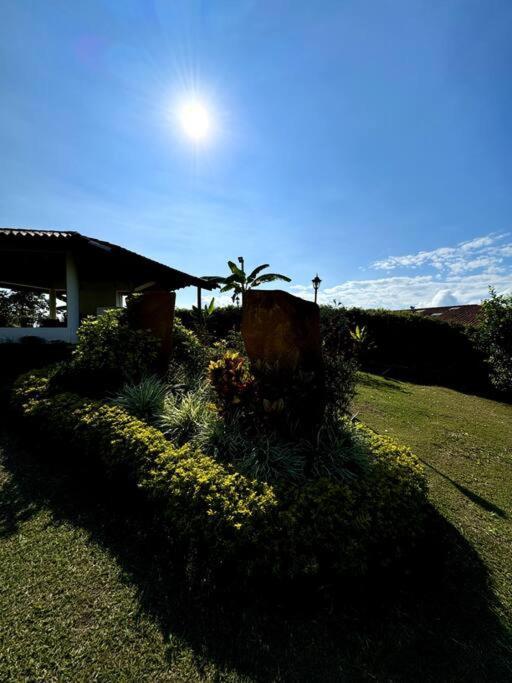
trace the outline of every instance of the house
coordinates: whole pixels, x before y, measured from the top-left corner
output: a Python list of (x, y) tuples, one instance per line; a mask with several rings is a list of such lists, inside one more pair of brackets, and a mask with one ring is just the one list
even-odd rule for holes
[(212, 289), (212, 283), (167, 266), (111, 243), (70, 231), (0, 228), (0, 288), (48, 294), (49, 317), (36, 328), (32, 325), (25, 327), (0, 327), (0, 340), (16, 341), (29, 335), (35, 335), (48, 341), (74, 342), (80, 321), (87, 315), (96, 315), (106, 308), (121, 306), (124, 298), (128, 293), (150, 291), (173, 291), (189, 286), (205, 289)]
[(477, 319), (481, 306), (478, 304), (472, 304), (468, 305), (462, 305), (414, 309), (414, 313), (440, 320), (448, 322), (466, 325), (473, 325), (477, 323)]

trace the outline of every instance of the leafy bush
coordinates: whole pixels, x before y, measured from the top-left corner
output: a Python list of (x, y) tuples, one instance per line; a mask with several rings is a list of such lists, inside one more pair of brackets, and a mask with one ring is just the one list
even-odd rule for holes
[[(231, 331), (239, 332), (241, 323), (242, 311), (242, 307), (232, 306), (227, 306), (220, 308), (215, 308), (206, 321), (207, 330), (212, 337), (217, 340), (225, 339)], [(181, 309), (176, 311), (176, 315), (186, 328), (194, 329), (196, 322), (194, 312), (188, 309)]]
[(222, 407), (226, 408), (230, 406), (237, 405), (247, 400), (254, 386), (254, 379), (251, 374), (248, 367), (246, 358), (237, 352), (233, 351), (228, 351), (223, 357), (216, 361), (209, 362), (208, 371), (208, 379), (215, 390), (220, 401)]
[(70, 362), (61, 366), (52, 381), (55, 391), (70, 390), (89, 395), (103, 395), (108, 391), (116, 390), (123, 382), (134, 383), (152, 372), (158, 357), (159, 342), (148, 330), (132, 329), (128, 324), (126, 309), (109, 309), (99, 316), (86, 318), (81, 324), (77, 333), (77, 343)]
[(491, 289), (490, 298), (482, 302), (482, 307), (479, 318), (479, 323), (475, 335), (476, 342), (481, 350), (485, 355), (490, 371), (490, 378), (492, 385), (501, 391), (512, 392), (512, 295), (507, 296), (497, 295), (495, 291)]
[(117, 405), (125, 409), (129, 414), (151, 423), (159, 416), (162, 411), (167, 392), (167, 386), (157, 376), (149, 376), (143, 378), (138, 384), (125, 384), (121, 391), (117, 395), (113, 401)]
[(178, 448), (167, 441), (162, 433), (130, 415), (118, 406), (81, 398), (73, 394), (47, 395), (48, 377), (31, 373), (19, 379), (13, 394), (13, 404), (32, 431), (42, 433), (81, 462), (98, 459), (110, 476), (119, 479), (120, 472), (130, 477), (158, 508), (157, 517), (171, 540), (179, 540), (188, 547), (193, 556), (200, 559), (199, 566), (214, 568), (227, 565), (244, 574), (269, 573), (283, 579), (308, 575), (356, 577), (407, 558), (407, 554), (421, 533), (426, 506), (426, 488), (421, 466), (408, 450), (359, 426), (360, 447), (365, 449), (366, 465), (357, 476), (345, 481), (337, 481), (323, 477), (311, 479), (298, 486), (272, 486), (245, 476), (232, 467), (186, 445)]
[(169, 379), (172, 384), (181, 384), (187, 387), (195, 386), (200, 379), (206, 368), (208, 360), (206, 351), (203, 345), (195, 333), (184, 325), (178, 317), (175, 317), (173, 328), (173, 340), (172, 357), (169, 372)]

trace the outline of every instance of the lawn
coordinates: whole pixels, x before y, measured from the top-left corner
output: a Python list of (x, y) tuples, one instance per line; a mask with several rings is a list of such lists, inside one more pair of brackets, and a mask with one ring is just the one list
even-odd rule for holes
[(463, 394), (447, 388), (418, 385), (387, 379), (375, 375), (361, 374), (355, 406), (359, 418), (379, 433), (386, 434), (410, 446), (426, 466), (432, 500), (437, 508), (460, 532), (476, 550), (489, 570), (503, 616), (512, 622), (512, 406), (475, 396)]
[(436, 387), (423, 387), (363, 374), (355, 404), (360, 418), (379, 431), (410, 445), (427, 465), (432, 501), (441, 514), (433, 519), (429, 533), (437, 542), (420, 561), (420, 575), (375, 585), (374, 591), (348, 597), (324, 585), (311, 594), (258, 590), (250, 596), (231, 586), (190, 589), (178, 564), (159, 555), (157, 534), (149, 517), (86, 472), (77, 477), (73, 465), (40, 458), (35, 448), (7, 433), (0, 440), (2, 467), (0, 471), (0, 680), (261, 681), (426, 680), (511, 680), (506, 623), (511, 608), (511, 555), (512, 407)]

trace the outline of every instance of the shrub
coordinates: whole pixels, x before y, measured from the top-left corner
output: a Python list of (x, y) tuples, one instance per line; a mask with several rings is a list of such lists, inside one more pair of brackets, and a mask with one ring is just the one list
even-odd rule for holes
[[(240, 331), (242, 312), (242, 308), (235, 306), (227, 306), (220, 308), (215, 308), (206, 320), (206, 324), (208, 332), (212, 337), (218, 340), (223, 339), (232, 331)], [(193, 311), (188, 309), (181, 309), (176, 311), (176, 313), (182, 323), (188, 328), (193, 329), (196, 324), (196, 318)]]
[(144, 375), (151, 374), (158, 358), (159, 342), (148, 330), (132, 329), (128, 324), (126, 309), (109, 309), (99, 316), (86, 318), (81, 324), (77, 333), (77, 343), (70, 362), (62, 365), (52, 379), (54, 391), (70, 390), (89, 395), (103, 395), (108, 391), (116, 390), (123, 382), (134, 383), (140, 381)]
[(128, 326), (126, 309), (111, 309), (96, 317), (88, 317), (82, 322), (77, 334), (78, 338), (73, 360), (78, 366), (84, 367), (92, 371), (100, 371), (120, 368), (124, 378), (135, 380), (150, 369), (157, 356), (159, 342), (146, 330), (132, 329)]
[(326, 403), (334, 407), (341, 413), (347, 413), (355, 393), (356, 373), (358, 367), (357, 356), (359, 350), (353, 340), (351, 326), (346, 316), (342, 315), (335, 309), (326, 309), (322, 306), (321, 328), (326, 396)]
[(249, 477), (188, 445), (177, 447), (168, 442), (160, 432), (130, 415), (120, 407), (68, 394), (48, 396), (48, 377), (31, 373), (19, 379), (13, 394), (13, 404), (32, 431), (42, 432), (78, 461), (98, 459), (110, 476), (119, 479), (120, 472), (130, 477), (157, 507), (157, 517), (171, 540), (183, 542), (204, 567), (216, 568), (227, 564), (242, 574), (265, 573), (284, 579), (308, 575), (357, 577), (403, 558), (421, 533), (425, 511), (425, 483), (420, 465), (408, 450), (359, 426), (360, 443), (366, 446), (367, 467), (358, 476), (346, 481), (335, 481), (324, 477), (308, 480), (301, 485), (272, 486)]
[(474, 335), (477, 344), (481, 350), (485, 354), (490, 373), (491, 384), (500, 391), (507, 392), (512, 392), (512, 295), (507, 296), (497, 295), (495, 291), (490, 289), (490, 298), (482, 302), (482, 306), (479, 318), (479, 323)]
[(240, 404), (248, 399), (254, 386), (254, 379), (249, 371), (246, 358), (236, 351), (228, 351), (219, 360), (210, 362), (208, 369), (208, 378), (216, 393), (221, 403), (222, 407), (227, 408), (231, 406)]
[(187, 387), (192, 387), (197, 383), (204, 372), (206, 368), (208, 360), (206, 351), (196, 334), (191, 330), (184, 326), (179, 317), (175, 317), (173, 327), (173, 339), (172, 358), (169, 370), (169, 379), (172, 384), (182, 384)]
[(363, 438), (371, 455), (365, 475), (348, 482), (338, 482), (323, 478), (313, 480), (295, 491), (287, 508), (281, 511), (281, 526), (287, 529), (287, 536), (281, 538), (281, 547), (277, 557), (288, 564), (279, 571), (296, 575), (315, 574), (323, 568), (336, 575), (358, 577), (378, 568), (385, 568), (398, 563), (407, 564), (407, 558), (422, 532), (426, 513), (426, 486), (421, 466), (408, 449), (398, 446), (388, 439), (373, 434), (363, 427), (359, 427)]
[(126, 384), (113, 400), (113, 403), (123, 408), (130, 414), (148, 422), (153, 422), (162, 411), (167, 391), (167, 386), (157, 376), (149, 376), (144, 378), (138, 384)]

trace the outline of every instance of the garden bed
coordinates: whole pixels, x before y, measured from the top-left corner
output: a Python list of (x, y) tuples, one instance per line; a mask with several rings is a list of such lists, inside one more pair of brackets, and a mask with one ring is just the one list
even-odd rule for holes
[(174, 543), (178, 541), (191, 557), (198, 558), (211, 569), (228, 568), (246, 576), (258, 574), (287, 579), (306, 576), (360, 577), (384, 567), (407, 563), (408, 553), (421, 535), (426, 505), (426, 488), (421, 466), (409, 450), (360, 426), (357, 433), (366, 445), (367, 467), (359, 476), (346, 481), (337, 481), (324, 477), (316, 477), (299, 485), (272, 484), (252, 478), (186, 444), (177, 448), (159, 430), (134, 417), (118, 406), (69, 393), (50, 394), (48, 372), (33, 372), (21, 377), (14, 388), (12, 402), (18, 415), (30, 430), (64, 450), (81, 465), (99, 463), (105, 476), (116, 482), (132, 481), (156, 507), (165, 537)]

